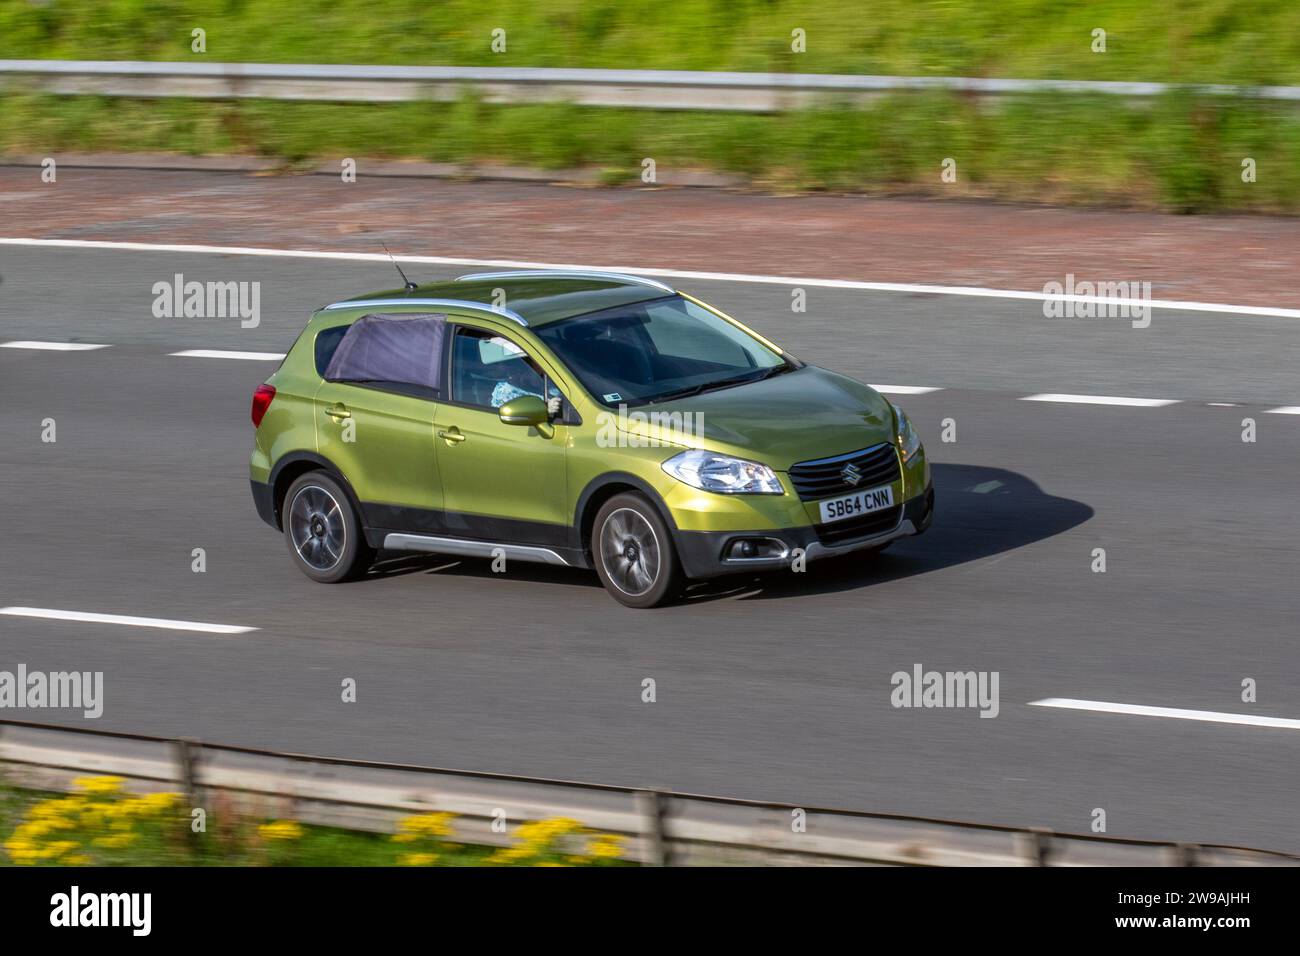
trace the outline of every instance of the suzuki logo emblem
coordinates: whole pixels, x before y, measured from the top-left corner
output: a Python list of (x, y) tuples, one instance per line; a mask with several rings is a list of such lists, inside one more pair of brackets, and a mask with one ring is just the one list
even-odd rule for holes
[(848, 463), (840, 473), (846, 484), (854, 486), (860, 482), (862, 475), (860, 471), (853, 463)]

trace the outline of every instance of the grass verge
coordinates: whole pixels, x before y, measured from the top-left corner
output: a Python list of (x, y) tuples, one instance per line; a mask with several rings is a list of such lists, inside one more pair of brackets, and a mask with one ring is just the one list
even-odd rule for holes
[[(1295, 213), (1300, 205), (1300, 113), (1285, 104), (1216, 97), (1180, 90), (1147, 102), (1046, 93), (978, 101), (941, 91), (900, 94), (863, 107), (828, 101), (814, 108), (774, 115), (597, 109), (566, 104), (490, 105), (468, 94), (458, 102), (351, 105), (265, 101), (213, 102), (12, 95), (1, 101), (8, 120), (0, 129), (0, 152), (52, 155), (66, 151), (160, 151), (187, 154), (242, 153), (280, 158), (288, 165), (319, 159), (355, 158), (364, 177), (364, 159), (408, 158), (444, 162), (492, 161), (554, 169), (578, 166), (600, 167), (608, 184), (639, 182), (644, 159), (653, 158), (659, 171), (684, 167), (741, 174), (761, 188), (776, 192), (829, 191), (1133, 207), (1185, 212), (1236, 211)], [(945, 159), (955, 160), (955, 183), (942, 178)], [(1253, 182), (1243, 177), (1245, 162), (1253, 164)]]

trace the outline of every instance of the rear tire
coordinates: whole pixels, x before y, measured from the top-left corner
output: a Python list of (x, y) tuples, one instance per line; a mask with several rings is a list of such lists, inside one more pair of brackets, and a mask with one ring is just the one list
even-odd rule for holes
[(603, 585), (614, 599), (625, 606), (640, 609), (660, 606), (676, 599), (681, 593), (683, 576), (670, 531), (654, 506), (640, 493), (623, 493), (613, 497), (603, 504), (594, 520), (591, 544), (593, 563)]
[(306, 576), (320, 583), (334, 583), (359, 577), (367, 571), (374, 558), (374, 552), (366, 543), (361, 524), (349, 497), (338, 481), (322, 471), (312, 471), (297, 478), (285, 494), (282, 520), (285, 539), (295, 563)]

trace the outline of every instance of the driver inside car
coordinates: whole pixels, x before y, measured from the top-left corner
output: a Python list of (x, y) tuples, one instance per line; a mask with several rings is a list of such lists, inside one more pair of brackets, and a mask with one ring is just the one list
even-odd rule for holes
[(510, 401), (525, 395), (543, 397), (540, 390), (542, 382), (547, 382), (547, 396), (548, 412), (552, 415), (558, 415), (560, 410), (561, 393), (547, 381), (538, 367), (527, 356), (516, 360), (502, 363), (499, 374), (504, 376), (493, 388), (490, 400), (491, 407), (498, 408)]

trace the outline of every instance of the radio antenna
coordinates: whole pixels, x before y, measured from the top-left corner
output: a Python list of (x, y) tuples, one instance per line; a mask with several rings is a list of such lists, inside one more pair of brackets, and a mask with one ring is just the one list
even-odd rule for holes
[(399, 273), (404, 283), (404, 290), (410, 292), (418, 290), (418, 285), (410, 281), (395, 258), (384, 243), (380, 242), (386, 253)]

